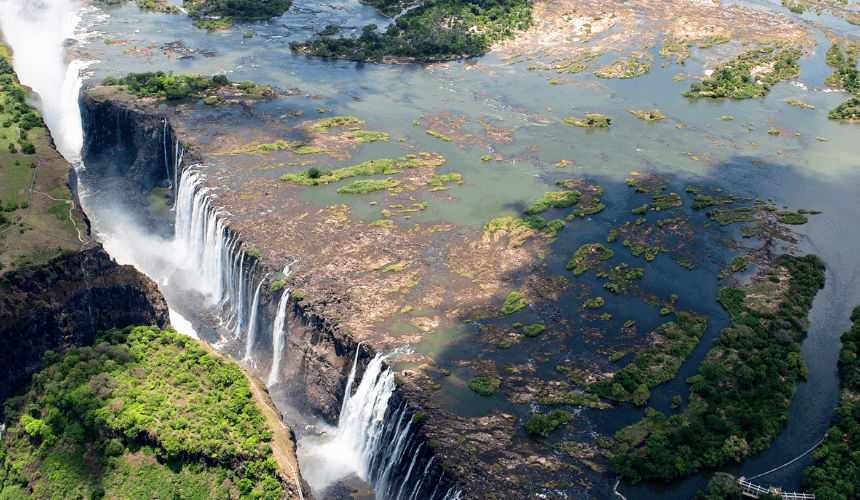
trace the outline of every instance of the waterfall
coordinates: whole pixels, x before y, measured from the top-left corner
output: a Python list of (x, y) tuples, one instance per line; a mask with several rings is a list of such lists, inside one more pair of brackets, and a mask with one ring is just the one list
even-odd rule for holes
[(248, 324), (247, 329), (246, 347), (244, 361), (251, 361), (251, 357), (252, 349), (256, 339), (256, 333), (258, 329), (257, 320), (257, 315), (259, 303), (259, 295), (263, 284), (268, 274), (266, 274), (260, 282), (256, 289), (253, 299), (251, 313)]
[[(433, 485), (433, 458), (429, 454), (413, 420), (414, 413), (405, 402), (393, 404), (391, 400), (396, 386), (394, 374), (384, 363), (385, 356), (378, 354), (369, 362), (357, 387), (353, 392), (361, 347), (360, 343), (347, 382), (341, 413), (333, 438), (321, 445), (317, 451), (327, 462), (338, 467), (336, 474), (344, 475), (353, 472), (372, 486), (377, 500), (408, 500), (420, 498), (430, 500), (459, 500), (461, 492), (456, 488), (439, 488), (438, 481), (432, 495), (429, 490)], [(317, 487), (324, 487), (333, 482), (331, 471), (327, 471), (326, 477), (320, 478)], [(314, 480), (312, 472), (309, 476), (306, 470), (305, 477)]]
[(173, 189), (174, 185), (171, 180), (171, 176), (169, 167), (168, 156), (168, 152), (169, 148), (167, 147), (168, 137), (167, 131), (168, 127), (167, 119), (164, 117), (163, 132), (162, 131), (163, 139), (163, 149), (166, 178), (169, 184), (168, 188)]
[(249, 259), (245, 251), (241, 250), (242, 241), (226, 227), (226, 213), (213, 206), (214, 193), (204, 185), (205, 176), (197, 170), (201, 165), (192, 165), (181, 173), (175, 204), (175, 232), (171, 260), (176, 267), (187, 271), (194, 276), (193, 283), (186, 284), (207, 296), (212, 304), (223, 311), (221, 325), (233, 332), (234, 339), (241, 339), (246, 335), (246, 360), (248, 360), (259, 328), (257, 313), (261, 288), (265, 280), (265, 276), (255, 285), (258, 261)]
[(185, 150), (181, 147), (178, 137), (175, 140), (174, 152), (173, 175), (172, 187), (174, 188), (174, 203), (173, 210), (175, 210), (175, 198), (178, 193), (178, 174), (184, 155)]
[[(284, 345), (286, 310), (290, 295), (289, 289), (285, 289), (279, 301), (277, 312), (272, 331), (273, 358), (270, 373), (267, 382), (267, 386), (271, 387), (278, 382), (281, 357)], [(283, 272), (288, 278), (291, 273), (289, 265), (284, 268)]]

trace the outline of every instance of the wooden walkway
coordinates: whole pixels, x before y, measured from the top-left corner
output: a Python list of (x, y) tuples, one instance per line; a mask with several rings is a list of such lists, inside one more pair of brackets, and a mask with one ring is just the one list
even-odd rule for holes
[(743, 488), (743, 495), (747, 497), (756, 498), (765, 493), (775, 494), (780, 496), (785, 500), (814, 500), (815, 498), (814, 494), (786, 492), (782, 492), (781, 488), (773, 487), (765, 488), (751, 483), (742, 477), (737, 481)]

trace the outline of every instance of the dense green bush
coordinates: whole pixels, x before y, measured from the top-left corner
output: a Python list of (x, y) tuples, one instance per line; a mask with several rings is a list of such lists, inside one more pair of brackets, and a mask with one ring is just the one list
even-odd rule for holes
[[(100, 491), (108, 492), (111, 498), (134, 496), (130, 493), (139, 479), (116, 480), (115, 475), (147, 476), (148, 497), (167, 498), (170, 491), (187, 487), (184, 497), (214, 498), (228, 474), (234, 479), (224, 485), (228, 490), (240, 472), (243, 484), (266, 498), (278, 498), (282, 491), (277, 477), (277, 467), (265, 442), (273, 439), (264, 418), (252, 397), (248, 379), (235, 364), (224, 362), (220, 357), (210, 354), (190, 338), (155, 327), (130, 327), (99, 334), (94, 346), (69, 350), (64, 357), (48, 350), (44, 357), (45, 369), (35, 375), (23, 394), (10, 398), (4, 407), (8, 429), (0, 443), (0, 497), (16, 498), (22, 487), (30, 488), (34, 497), (45, 498), (93, 497)], [(143, 448), (171, 467), (161, 467), (153, 460), (148, 467), (146, 459), (124, 460), (120, 457)]]
[(479, 377), (471, 379), (468, 383), (469, 389), (483, 396), (491, 396), (500, 385), (500, 380), (489, 377)]
[(164, 98), (172, 100), (190, 97), (201, 97), (209, 89), (215, 89), (229, 83), (223, 75), (209, 79), (195, 75), (168, 76), (162, 71), (157, 72), (131, 73), (115, 82), (120, 85), (127, 85), (128, 91), (140, 98), (151, 97)]
[(545, 414), (537, 413), (533, 415), (525, 425), (526, 431), (530, 434), (546, 437), (553, 431), (565, 423), (572, 419), (572, 414), (560, 409), (555, 409)]
[[(684, 92), (682, 96), (697, 99), (703, 97), (741, 99), (756, 98), (767, 94), (772, 86), (778, 81), (795, 77), (800, 74), (800, 68), (797, 61), (802, 55), (799, 49), (787, 49), (776, 53), (773, 47), (765, 47), (758, 49), (754, 49), (741, 54), (736, 59), (722, 63), (716, 67), (713, 74), (700, 82), (691, 83), (691, 90)], [(774, 69), (752, 76), (753, 68), (766, 67), (772, 63)]]

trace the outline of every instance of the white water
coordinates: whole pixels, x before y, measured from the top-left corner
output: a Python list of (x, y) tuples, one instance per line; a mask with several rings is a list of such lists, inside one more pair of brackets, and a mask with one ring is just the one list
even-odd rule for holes
[[(372, 485), (377, 500), (417, 500), (421, 487), (432, 472), (432, 459), (421, 466), (418, 461), (424, 444), (411, 433), (413, 413), (405, 403), (396, 408), (389, 406), (395, 388), (394, 373), (383, 364), (385, 356), (378, 354), (369, 362), (360, 383), (353, 393), (360, 349), (360, 344), (348, 379), (338, 426), (318, 440), (307, 438), (301, 442), (302, 474), (314, 490), (320, 492), (341, 479), (353, 474)], [(425, 500), (458, 500), (461, 494), (459, 489), (454, 488), (435, 492)]]
[[(279, 381), (279, 372), (286, 331), (285, 330), (286, 309), (289, 301), (290, 293), (290, 289), (285, 289), (279, 301), (277, 312), (272, 331), (273, 360), (267, 382), (267, 386), (271, 387)], [(289, 265), (284, 268), (283, 272), (288, 278), (291, 273)]]
[(170, 308), (168, 308), (169, 316), (171, 325), (173, 326), (177, 333), (196, 339), (200, 339), (192, 324), (181, 314)]
[(6, 40), (13, 49), (14, 67), (21, 82), (35, 91), (40, 96), (42, 114), (52, 133), (59, 151), (70, 161), (78, 160), (83, 142), (83, 136), (77, 97), (81, 87), (81, 71), (94, 61), (75, 60), (67, 64), (65, 45), (68, 39), (75, 38), (77, 27), (81, 20), (78, 7), (67, 0), (0, 0), (0, 25)]
[(260, 292), (266, 277), (269, 275), (267, 274), (260, 282), (256, 289), (252, 303), (251, 315), (250, 316), (247, 328), (247, 335), (244, 362), (251, 362), (252, 351), (256, 338), (256, 332), (258, 331), (257, 318)]

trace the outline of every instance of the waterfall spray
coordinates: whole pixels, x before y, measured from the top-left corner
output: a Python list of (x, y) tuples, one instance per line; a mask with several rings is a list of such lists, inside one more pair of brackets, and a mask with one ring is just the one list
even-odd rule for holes
[(83, 142), (83, 135), (78, 102), (78, 96), (81, 86), (80, 71), (93, 62), (77, 60), (67, 64), (65, 58), (65, 46), (68, 39), (74, 38), (76, 28), (82, 18), (78, 15), (78, 7), (68, 0), (29, 1), (25, 0), (2, 0), (0, 4), (0, 25), (6, 40), (13, 49), (15, 69), (21, 82), (35, 91), (41, 99), (43, 116), (53, 135), (59, 151), (70, 161), (78, 159)]
[[(273, 327), (272, 334), (273, 359), (269, 376), (266, 383), (270, 387), (277, 383), (279, 378), (279, 370), (282, 352), (284, 348), (284, 344), (286, 311), (290, 295), (290, 290), (286, 289), (282, 294), (278, 306), (277, 313)], [(289, 277), (291, 273), (289, 264), (283, 269), (283, 274)]]

